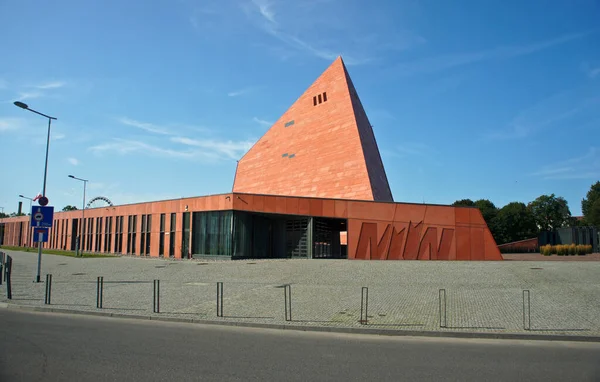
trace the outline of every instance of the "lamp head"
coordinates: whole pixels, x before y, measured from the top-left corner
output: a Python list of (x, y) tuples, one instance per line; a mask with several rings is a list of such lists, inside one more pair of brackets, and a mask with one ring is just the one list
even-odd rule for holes
[(15, 101), (14, 104), (19, 107), (23, 109), (28, 109), (28, 105), (24, 103), (19, 101)]

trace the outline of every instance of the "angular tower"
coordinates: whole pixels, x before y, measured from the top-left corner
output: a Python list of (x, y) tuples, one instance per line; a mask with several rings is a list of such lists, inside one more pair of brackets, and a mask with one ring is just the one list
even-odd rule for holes
[(385, 201), (393, 201), (391, 192), (372, 128), (341, 57), (338, 57), (238, 162), (233, 188), (233, 192), (278, 195)]

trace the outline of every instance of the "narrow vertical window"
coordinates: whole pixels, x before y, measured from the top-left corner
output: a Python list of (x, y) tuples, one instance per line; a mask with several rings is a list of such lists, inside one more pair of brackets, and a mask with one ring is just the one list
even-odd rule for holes
[(327, 96), (325, 91), (323, 94), (323, 102), (326, 102), (327, 100)]

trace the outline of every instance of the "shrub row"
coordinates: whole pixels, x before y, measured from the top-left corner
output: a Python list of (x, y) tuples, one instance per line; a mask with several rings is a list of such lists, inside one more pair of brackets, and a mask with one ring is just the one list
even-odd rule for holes
[(592, 245), (579, 245), (571, 244), (569, 245), (550, 245), (540, 246), (540, 252), (545, 256), (549, 256), (555, 254), (559, 256), (578, 255), (584, 255), (592, 253)]

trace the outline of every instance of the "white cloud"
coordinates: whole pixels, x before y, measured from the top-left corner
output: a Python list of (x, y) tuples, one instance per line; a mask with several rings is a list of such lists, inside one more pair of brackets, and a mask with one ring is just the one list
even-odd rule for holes
[(573, 119), (590, 110), (597, 110), (600, 103), (600, 94), (596, 88), (589, 87), (571, 89), (566, 91), (560, 92), (542, 100), (531, 106), (520, 111), (508, 124), (505, 128), (485, 131), (482, 137), (485, 140), (509, 140), (526, 138), (539, 131), (550, 128), (560, 123)]
[(253, 89), (249, 88), (244, 88), (246, 89), (243, 89), (232, 91), (227, 94), (230, 97), (235, 97), (243, 95), (250, 93)]
[(14, 131), (22, 129), (25, 124), (25, 123), (24, 119), (20, 118), (0, 118), (0, 133), (3, 132)]
[(254, 142), (249, 140), (245, 141), (220, 141), (208, 139), (206, 140), (199, 140), (182, 137), (172, 137), (170, 141), (190, 146), (203, 148), (206, 153), (222, 158), (224, 156), (231, 159), (237, 160), (247, 151), (251, 148)]
[(51, 89), (55, 89), (63, 87), (67, 84), (63, 81), (49, 81), (51, 82), (46, 82), (38, 85), (32, 86), (38, 89), (44, 89), (42, 90)]
[(141, 129), (153, 133), (166, 135), (170, 134), (169, 130), (167, 129), (150, 123), (142, 122), (130, 118), (124, 117), (119, 118), (119, 122), (123, 124)]
[(24, 92), (19, 92), (18, 101), (24, 101), (28, 99), (34, 99), (42, 97), (45, 95), (43, 92), (37, 91), (28, 91)]
[(254, 116), (253, 121), (264, 126), (269, 127), (273, 125), (273, 122), (272, 122), (255, 117)]
[(541, 169), (531, 174), (533, 176), (540, 177), (546, 180), (586, 179), (596, 179), (600, 178), (600, 149), (595, 147), (591, 147), (586, 154), (571, 158), (548, 165), (543, 166)]
[(75, 158), (71, 157), (70, 157), (66, 159), (68, 160), (68, 162), (73, 165), (76, 166), (79, 164), (79, 160)]
[(399, 64), (393, 68), (394, 72), (398, 72), (402, 75), (409, 75), (434, 72), (447, 69), (454, 67), (467, 65), (483, 61), (498, 59), (505, 59), (530, 54), (557, 46), (586, 36), (589, 33), (577, 33), (564, 35), (553, 39), (526, 44), (500, 47), (475, 52), (459, 53), (455, 53), (430, 57), (425, 59)]
[(106, 153), (110, 152), (122, 155), (132, 154), (132, 153), (173, 158), (178, 159), (196, 160), (212, 162), (227, 159), (237, 159), (250, 148), (253, 142), (249, 141), (221, 141), (213, 139), (199, 140), (183, 137), (175, 136), (170, 138), (171, 142), (185, 145), (191, 147), (183, 150), (167, 147), (163, 147), (140, 141), (116, 138), (111, 141), (87, 148), (96, 154)]

